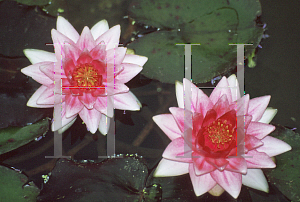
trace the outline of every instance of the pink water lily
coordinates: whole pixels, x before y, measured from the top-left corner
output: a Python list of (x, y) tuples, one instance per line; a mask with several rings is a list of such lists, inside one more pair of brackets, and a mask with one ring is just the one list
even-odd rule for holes
[[(33, 64), (20, 70), (26, 75), (31, 77), (42, 85), (32, 96), (26, 104), (31, 107), (47, 108), (54, 107), (54, 103), (55, 79), (60, 76), (62, 88), (61, 103), (59, 103), (62, 107), (62, 123), (59, 129), (52, 123), (52, 130), (62, 132), (72, 125), (78, 114), (86, 125), (90, 132), (95, 133), (99, 127), (100, 133), (107, 134), (107, 129), (106, 116), (112, 117), (112, 114), (108, 114), (107, 105), (108, 97), (113, 96), (113, 101), (114, 108), (124, 110), (140, 110), (140, 104), (136, 97), (131, 93), (125, 84), (140, 72), (148, 57), (140, 56), (126, 53), (126, 47), (119, 47), (120, 30), (120, 26), (117, 25), (109, 29), (107, 21), (103, 20), (99, 22), (90, 29), (84, 26), (81, 36), (67, 20), (59, 16), (57, 20), (57, 30), (53, 29), (51, 32), (55, 53), (46, 52), (41, 50), (29, 49), (23, 50), (26, 56)], [(107, 87), (109, 82), (113, 82), (113, 88), (112, 93), (108, 93)], [(112, 72), (113, 78), (108, 80), (108, 71)]]
[[(291, 149), (289, 145), (282, 141), (267, 135), (276, 128), (268, 123), (272, 120), (276, 113), (275, 109), (267, 108), (271, 96), (264, 96), (256, 98), (250, 100), (248, 95), (241, 97), (239, 93), (236, 76), (232, 74), (229, 78), (223, 77), (218, 84), (209, 97), (188, 80), (184, 79), (183, 84), (179, 82), (176, 83), (176, 94), (179, 107), (170, 107), (171, 114), (165, 114), (154, 116), (153, 119), (157, 124), (171, 140), (171, 142), (164, 151), (163, 158), (160, 162), (155, 172), (154, 176), (159, 177), (175, 176), (189, 173), (195, 194), (199, 196), (207, 192), (217, 196), (222, 194), (225, 189), (232, 197), (237, 198), (240, 192), (242, 184), (252, 188), (268, 192), (268, 184), (261, 168), (273, 168), (276, 166), (271, 157), (278, 155)], [(192, 121), (191, 126), (192, 130), (191, 137), (185, 137), (184, 132), (184, 118), (185, 114), (184, 105), (184, 87), (189, 82), (192, 88), (191, 103)], [(243, 134), (244, 139), (241, 141), (238, 136), (241, 128), (245, 131)], [(237, 125), (240, 119), (243, 122), (242, 127)], [(243, 147), (244, 155), (238, 154)]]

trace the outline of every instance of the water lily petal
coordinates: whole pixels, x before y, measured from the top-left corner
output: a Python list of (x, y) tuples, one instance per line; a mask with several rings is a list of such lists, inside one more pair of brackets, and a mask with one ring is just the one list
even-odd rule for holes
[(166, 177), (177, 176), (185, 174), (189, 172), (189, 163), (178, 162), (176, 161), (165, 159), (163, 158), (158, 165), (155, 171), (153, 176), (156, 177)]
[(182, 132), (184, 131), (184, 127), (188, 128), (192, 128), (192, 123), (190, 123), (186, 126), (185, 127), (184, 120), (185, 116), (184, 115), (185, 110), (181, 108), (171, 107), (170, 106), (169, 110), (172, 114), (173, 115), (176, 122), (179, 128)]
[(99, 37), (104, 33), (109, 30), (109, 26), (107, 21), (105, 19), (103, 20), (102, 20), (97, 23), (91, 28), (91, 32), (93, 36), (94, 40), (95, 40)]
[(80, 96), (66, 95), (65, 101), (66, 103), (66, 117), (69, 118), (75, 115), (76, 115), (83, 109), (84, 105), (82, 103), (78, 98)]
[(199, 156), (195, 151), (192, 155), (193, 157), (192, 159), (194, 163), (194, 169), (195, 175), (200, 176), (200, 175), (204, 175), (213, 171), (216, 170), (216, 167), (207, 162), (205, 157)]
[(242, 182), (242, 174), (228, 171), (225, 170), (221, 172), (218, 170), (214, 170), (216, 171), (211, 172), (211, 175), (214, 180), (224, 189), (234, 198), (237, 198), (241, 190)]
[(65, 47), (71, 45), (76, 46), (74, 42), (66, 36), (61, 33), (58, 31), (54, 29), (51, 30), (51, 34), (53, 42), (53, 43), (55, 50), (55, 55), (58, 62), (59, 60), (60, 62), (61, 58), (65, 58)]
[(193, 187), (194, 191), (197, 197), (198, 196), (202, 195), (205, 193), (210, 190), (217, 184), (215, 180), (212, 178), (210, 174), (206, 174), (199, 176), (196, 175), (195, 172), (194, 166), (191, 164), (189, 166), (189, 172)]
[(247, 172), (247, 164), (246, 160), (242, 157), (236, 157), (232, 158), (227, 158), (228, 163), (229, 162), (225, 169), (225, 170), (233, 172), (241, 173), (242, 174), (246, 174)]
[(248, 169), (246, 175), (242, 175), (242, 184), (246, 186), (250, 187), (254, 189), (260, 190), (268, 193), (269, 192), (269, 188), (268, 183), (261, 169)]
[(64, 59), (68, 58), (72, 59), (73, 63), (76, 64), (76, 62), (78, 59), (82, 51), (76, 46), (74, 46), (70, 44), (66, 46), (65, 47), (64, 49), (66, 58)]
[(51, 105), (55, 103), (54, 100), (54, 89), (55, 85), (53, 84), (49, 86), (39, 97), (36, 102), (37, 102), (38, 105), (44, 104)]
[(117, 25), (111, 28), (96, 39), (96, 44), (98, 44), (102, 42), (103, 40), (106, 45), (106, 50), (113, 49), (119, 45), (120, 31), (121, 33), (120, 25)]
[(140, 110), (141, 104), (136, 97), (130, 90), (129, 92), (125, 93), (118, 94), (114, 95), (113, 100), (114, 98), (114, 108), (122, 110), (127, 110), (136, 111)]
[(61, 134), (65, 132), (65, 131), (71, 127), (76, 120), (77, 119), (77, 115), (74, 116), (69, 118), (69, 119), (73, 119), (71, 121), (62, 127), (63, 128), (58, 129), (58, 133)]
[(106, 45), (104, 44), (99, 44), (93, 48), (90, 52), (91, 57), (92, 55), (93, 60), (102, 60), (102, 61), (106, 60)]
[(179, 138), (172, 140), (172, 142), (168, 145), (163, 154), (162, 153), (163, 158), (176, 161), (183, 162), (191, 163), (193, 162), (191, 156), (192, 150), (185, 142), (183, 137), (179, 137)]
[(217, 113), (217, 117), (219, 117), (223, 115), (227, 112), (228, 112), (229, 108), (229, 105), (226, 95), (222, 95), (216, 103), (213, 108), (216, 112)]
[(292, 149), (291, 146), (283, 141), (273, 137), (269, 136), (268, 136), (260, 140), (263, 142), (263, 146), (262, 146), (258, 148), (257, 149), (258, 152), (263, 152), (267, 154), (268, 156), (272, 157), (283, 153), (288, 151)]
[(258, 148), (259, 147), (263, 145), (264, 144), (261, 140), (257, 138), (252, 135), (247, 135), (246, 133), (245, 138), (245, 147), (247, 150), (247, 151)]
[(72, 41), (76, 43), (79, 38), (79, 34), (78, 33), (75, 29), (66, 19), (61, 16), (58, 16), (57, 21), (57, 31), (71, 39)]
[(126, 63), (122, 63), (121, 65), (122, 65), (124, 69), (116, 76), (116, 80), (122, 83), (126, 83), (132, 79), (134, 77), (141, 71), (142, 71), (143, 67), (138, 65)]
[(91, 51), (96, 45), (95, 41), (90, 30), (87, 26), (85, 26), (79, 38), (79, 39), (76, 44), (79, 49), (81, 50), (88, 49), (86, 50)]
[(94, 108), (104, 114), (107, 115), (107, 97), (104, 97), (100, 96), (98, 97), (97, 98), (97, 99), (94, 105)]
[(101, 116), (101, 113), (95, 109), (92, 109), (90, 110), (84, 107), (83, 108), (79, 113), (79, 115), (81, 118), (85, 123), (90, 132), (93, 134), (97, 131), (99, 124)]
[[(75, 115), (68, 118), (66, 116), (66, 107), (65, 102), (63, 102), (60, 104), (61, 105), (56, 107), (60, 107), (62, 108), (61, 115), (62, 115), (61, 120), (61, 124), (54, 124), (55, 119), (53, 119), (53, 122), (51, 127), (52, 131), (58, 131), (60, 133), (64, 132), (66, 130), (75, 122), (77, 115), (76, 113)], [(59, 128), (55, 128), (60, 125), (61, 127)]]
[(90, 93), (83, 93), (83, 95), (82, 96), (78, 96), (78, 98), (84, 106), (88, 109), (93, 109), (93, 107), (96, 101), (97, 97), (92, 96)]
[(233, 75), (229, 76), (227, 80), (228, 80), (229, 85), (232, 96), (232, 101), (235, 101), (241, 98), (239, 86), (239, 84), (235, 74), (231, 74)]
[(33, 49), (24, 49), (23, 51), (25, 55), (30, 61), (33, 65), (34, 64), (47, 61), (52, 62), (56, 62), (56, 58), (54, 53), (49, 52), (41, 50)]
[(128, 63), (135, 64), (141, 66), (142, 66), (147, 62), (148, 58), (144, 56), (130, 54), (126, 54), (124, 58), (123, 63)]
[(276, 166), (276, 165), (272, 160), (266, 153), (260, 152), (259, 152), (254, 149), (254, 150), (249, 151), (246, 155), (247, 156), (250, 158), (246, 158), (247, 163), (247, 167), (250, 168), (275, 168)]
[(37, 104), (37, 101), (38, 99), (45, 90), (47, 90), (48, 87), (43, 85), (39, 87), (31, 97), (28, 101), (27, 104), (27, 106), (31, 107), (42, 108), (50, 108), (54, 106), (54, 101), (53, 104), (45, 104), (41, 105)]
[(153, 120), (161, 129), (171, 140), (173, 140), (182, 136), (182, 133), (177, 124), (173, 116), (174, 115), (168, 114), (160, 114), (162, 115), (157, 115), (152, 117)]
[(107, 50), (106, 61), (111, 64), (118, 65), (122, 63), (124, 59), (126, 52), (127, 48), (123, 47), (118, 47), (114, 49), (111, 49)]
[(211, 94), (209, 98), (210, 98), (214, 105), (217, 102), (222, 95), (226, 95), (229, 103), (233, 102), (232, 101), (231, 88), (230, 90), (229, 85), (226, 77), (224, 76), (219, 82), (217, 86), (215, 88)]
[(236, 112), (237, 110), (237, 116), (243, 116), (247, 114), (249, 106), (249, 94), (246, 95), (237, 100), (237, 107)]
[(52, 80), (47, 76), (40, 70), (40, 67), (44, 67), (44, 66), (53, 64), (53, 62), (40, 62), (26, 67), (22, 69), (21, 70), (22, 73), (28, 76), (32, 77), (32, 79), (33, 79), (39, 83), (44, 85), (47, 86), (48, 86), (54, 83), (53, 80)]
[(252, 115), (252, 121), (259, 121), (264, 113), (267, 107), (270, 100), (271, 96), (267, 95), (268, 96), (263, 96), (256, 98), (251, 99), (249, 102), (248, 114)]
[(54, 62), (50, 62), (50, 63), (45, 64), (41, 66), (39, 66), (40, 71), (43, 73), (53, 81), (55, 80), (54, 76), (55, 74), (54, 70), (55, 64)]
[(263, 123), (257, 122), (251, 122), (248, 126), (246, 134), (251, 135), (259, 139), (262, 139), (273, 131), (275, 130), (275, 126)]
[(98, 128), (101, 134), (106, 135), (108, 132), (110, 124), (110, 118), (106, 116), (103, 114), (101, 114), (101, 118), (100, 121), (99, 126)]
[(121, 83), (115, 83), (114, 86), (114, 94), (125, 93), (129, 92), (129, 89), (125, 84)]
[(88, 50), (86, 48), (80, 55), (77, 61), (77, 65), (82, 64), (89, 63), (93, 61), (93, 60)]
[(183, 84), (181, 82), (177, 81), (175, 83), (176, 92), (176, 96), (179, 109), (180, 108), (184, 108), (184, 95)]
[(277, 113), (277, 109), (274, 109), (270, 107), (268, 107), (265, 111), (263, 115), (259, 121), (257, 121), (263, 123), (267, 123), (267, 124), (271, 122), (274, 117)]

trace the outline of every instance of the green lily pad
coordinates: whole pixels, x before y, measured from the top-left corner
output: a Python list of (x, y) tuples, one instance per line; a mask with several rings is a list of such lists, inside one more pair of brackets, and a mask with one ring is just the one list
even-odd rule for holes
[(83, 202), (90, 201), (131, 201), (129, 202), (140, 201), (143, 197), (144, 193), (143, 191), (145, 182), (148, 175), (148, 169), (145, 163), (143, 163), (143, 159), (136, 157), (124, 156), (120, 158), (109, 159), (100, 163), (88, 162), (89, 161), (78, 163), (70, 160), (60, 159), (51, 173), (49, 180), (45, 185), (38, 197), (38, 201), (54, 201), (58, 199), (61, 201), (70, 201), (74, 202), (83, 201)]
[(300, 163), (300, 148), (299, 141), (300, 143), (300, 138), (299, 134), (292, 131), (279, 125), (276, 125), (276, 130), (270, 135), (274, 137), (282, 140), (289, 144), (292, 148), (292, 150), (288, 152), (282, 154), (276, 157), (276, 169), (265, 169), (266, 174), (271, 183), (272, 183), (286, 196), (293, 201), (300, 201), (300, 169), (299, 171)]
[(31, 202), (36, 201), (36, 198), (39, 193), (40, 190), (35, 186), (33, 182), (31, 182), (27, 183), (28, 179), (26, 176), (17, 170), (12, 169), (2, 166), (0, 166), (0, 191), (1, 189), (0, 200), (2, 202), (8, 202), (12, 201), (21, 202)]
[(184, 76), (184, 46), (175, 44), (202, 44), (199, 46), (192, 46), (192, 76), (193, 82), (199, 83), (208, 81), (212, 78), (228, 71), (236, 66), (236, 55), (237, 47), (229, 44), (254, 44), (251, 46), (245, 46), (247, 56), (256, 48), (261, 39), (264, 29), (257, 26), (255, 20), (257, 16), (261, 14), (261, 7), (259, 1), (237, 0), (219, 1), (221, 0), (207, 0), (199, 1), (195, 0), (183, 1), (176, 0), (172, 1), (163, 0), (161, 1), (144, 0), (133, 2), (130, 9), (130, 14), (137, 22), (156, 27), (162, 30), (148, 34), (129, 44), (128, 47), (134, 49), (137, 54), (146, 56), (150, 59), (144, 66), (142, 73), (146, 76), (153, 79), (157, 79), (162, 82), (172, 83), (176, 80), (181, 80)]
[(2, 154), (8, 152), (26, 144), (38, 137), (45, 134), (48, 131), (49, 127), (49, 121), (48, 119), (44, 119), (34, 124), (23, 127), (10, 127), (3, 129), (0, 130), (0, 154)]

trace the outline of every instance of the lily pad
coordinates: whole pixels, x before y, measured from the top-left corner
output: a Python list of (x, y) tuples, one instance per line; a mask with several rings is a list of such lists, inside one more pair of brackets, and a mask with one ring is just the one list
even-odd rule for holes
[(184, 46), (175, 44), (202, 44), (199, 46), (192, 46), (192, 77), (194, 83), (207, 82), (212, 78), (228, 71), (236, 66), (236, 46), (228, 44), (254, 44), (251, 46), (246, 46), (246, 56), (248, 56), (259, 43), (264, 29), (257, 26), (255, 20), (261, 13), (260, 1), (236, 0), (208, 0), (198, 1), (194, 0), (182, 1), (177, 0), (171, 1), (164, 0), (160, 1), (145, 0), (133, 1), (130, 10), (130, 16), (140, 23), (159, 28), (160, 31), (148, 34), (129, 44), (128, 47), (134, 49), (138, 55), (146, 55), (149, 59), (141, 73), (150, 78), (157, 79), (162, 82), (172, 83), (176, 80), (181, 80), (184, 76)]
[(272, 183), (286, 196), (293, 201), (300, 201), (300, 169), (299, 171), (300, 163), (300, 144), (299, 146), (300, 139), (300, 135), (280, 125), (276, 125), (276, 130), (270, 135), (274, 137), (282, 140), (289, 144), (292, 148), (292, 150), (288, 152), (282, 154), (276, 157), (276, 169), (265, 169), (266, 174), (271, 183)]
[(36, 201), (36, 198), (39, 193), (40, 190), (35, 185), (32, 181), (27, 183), (28, 179), (25, 175), (20, 172), (20, 171), (2, 166), (0, 166), (0, 188), (1, 192), (0, 197), (0, 201), (5, 202), (15, 201), (18, 202), (31, 202)]
[(109, 159), (100, 163), (95, 163), (86, 161), (86, 163), (78, 163), (70, 160), (60, 159), (51, 173), (50, 179), (45, 185), (38, 197), (38, 201), (54, 201), (60, 199), (60, 201), (84, 201), (82, 202), (91, 201), (126, 201), (130, 202), (139, 201), (143, 198), (144, 193), (143, 191), (145, 182), (148, 175), (148, 169), (141, 159), (136, 157), (123, 156), (122, 158)]
[(0, 130), (0, 154), (2, 154), (8, 152), (26, 144), (38, 137), (45, 134), (48, 131), (49, 127), (49, 121), (48, 119), (44, 119), (34, 124), (23, 127), (10, 127), (3, 129)]

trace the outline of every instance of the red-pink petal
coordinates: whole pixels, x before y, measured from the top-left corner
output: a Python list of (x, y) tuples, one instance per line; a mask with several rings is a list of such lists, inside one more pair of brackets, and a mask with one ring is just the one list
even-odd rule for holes
[(193, 135), (196, 136), (201, 128), (203, 121), (204, 118), (203, 117), (201, 113), (195, 113), (197, 112), (193, 113)]
[(244, 174), (248, 173), (247, 172), (247, 164), (246, 160), (242, 157), (235, 157), (233, 158), (227, 158), (228, 162), (229, 162), (225, 169), (225, 170), (239, 173)]
[[(180, 108), (172, 107), (170, 107), (169, 110), (172, 114), (177, 124), (177, 125), (182, 132), (183, 132), (185, 127), (188, 128), (192, 128), (192, 125), (189, 125), (185, 126), (184, 121), (185, 116), (184, 115), (184, 109)], [(191, 122), (190, 124), (192, 124)]]
[(273, 137), (268, 136), (260, 140), (263, 142), (263, 146), (262, 146), (258, 148), (257, 149), (258, 152), (263, 152), (267, 154), (268, 156), (272, 157), (283, 153), (288, 151), (292, 149), (290, 145), (289, 145), (283, 141)]
[(50, 64), (46, 64), (39, 67), (41, 72), (42, 72), (47, 76), (53, 81), (55, 80), (54, 75), (54, 67), (55, 63), (48, 63)]
[(69, 44), (71, 45), (66, 45), (64, 49), (65, 53), (65, 58), (69, 58), (73, 60), (74, 64), (76, 64), (76, 62), (80, 55), (82, 51), (76, 46)]
[(222, 95), (226, 95), (229, 103), (233, 102), (232, 101), (232, 98), (231, 91), (229, 87), (229, 85), (226, 77), (223, 77), (219, 82), (217, 86), (215, 88), (211, 94), (209, 98), (213, 103), (214, 105), (217, 102)]
[(84, 107), (79, 113), (79, 115), (81, 118), (85, 123), (90, 132), (94, 134), (97, 131), (99, 124), (101, 116), (101, 113), (95, 109), (92, 109), (90, 110)]
[(275, 168), (276, 166), (276, 165), (272, 160), (266, 153), (260, 152), (259, 152), (254, 149), (254, 150), (249, 151), (246, 155), (247, 167), (250, 168)]
[(79, 49), (83, 51), (84, 49), (88, 49), (86, 50), (91, 51), (96, 45), (95, 41), (90, 30), (86, 25), (83, 30), (79, 39), (76, 44)]
[(86, 48), (80, 55), (77, 61), (77, 64), (76, 65), (88, 63), (92, 62), (93, 59), (92, 58), (88, 50)]
[(171, 140), (173, 140), (182, 136), (182, 133), (177, 124), (172, 114), (161, 114), (152, 117), (153, 120), (161, 129)]
[(248, 127), (246, 133), (249, 135), (251, 135), (259, 139), (262, 139), (273, 131), (275, 130), (275, 126), (268, 124), (257, 122), (251, 122)]
[(127, 83), (129, 81), (134, 77), (141, 71), (142, 71), (143, 68), (141, 66), (133, 64), (125, 63), (120, 64), (122, 65), (124, 69), (116, 76), (116, 80), (119, 82), (123, 83)]
[(259, 121), (264, 113), (267, 107), (270, 100), (271, 96), (267, 95), (268, 96), (264, 96), (252, 99), (249, 101), (249, 105), (248, 114), (252, 115), (252, 121)]
[(206, 161), (212, 165), (213, 166), (221, 171), (223, 171), (228, 164), (229, 163), (226, 159), (222, 158), (210, 158), (206, 157)]
[(191, 156), (192, 150), (185, 142), (183, 137), (179, 137), (179, 138), (172, 140), (172, 141), (167, 147), (164, 152), (162, 156), (167, 159), (182, 162), (191, 163), (193, 162)]
[(190, 176), (194, 191), (196, 195), (197, 196), (198, 196), (202, 195), (210, 190), (217, 184), (215, 180), (212, 178), (210, 174), (206, 174), (198, 176), (195, 174), (195, 170), (193, 164), (189, 164), (189, 172)]
[(223, 115), (227, 112), (228, 112), (229, 108), (229, 105), (226, 95), (222, 95), (214, 106), (213, 108), (216, 112), (217, 113), (217, 117), (219, 117)]
[(111, 28), (96, 39), (96, 44), (100, 44), (103, 40), (106, 46), (106, 50), (112, 49), (116, 47), (118, 47), (119, 43), (120, 33), (121, 32), (120, 25), (117, 25)]
[(78, 98), (81, 102), (86, 108), (91, 110), (92, 108), (93, 110), (93, 107), (96, 101), (97, 97), (92, 96), (90, 93), (83, 93), (83, 95), (82, 96), (78, 96)]
[(90, 52), (91, 57), (92, 55), (93, 60), (104, 60), (102, 61), (106, 60), (106, 48), (105, 50), (106, 46), (103, 44), (99, 44), (93, 48)]
[(248, 151), (254, 149), (263, 145), (263, 142), (259, 139), (251, 135), (247, 135), (246, 133), (245, 138), (245, 146), (247, 150)]
[(241, 190), (242, 182), (242, 174), (233, 172), (227, 171), (226, 170), (221, 172), (218, 170), (214, 170), (216, 171), (211, 172), (211, 175), (214, 180), (225, 190), (234, 198), (236, 198), (238, 197)]
[(74, 116), (76, 114), (77, 114), (83, 109), (84, 105), (80, 102), (78, 98), (80, 96), (66, 95), (65, 101), (66, 103), (66, 117), (68, 118)]
[(217, 169), (215, 168), (217, 167), (212, 166), (211, 164), (207, 162), (205, 157), (199, 156), (198, 157), (197, 153), (193, 153), (192, 155), (193, 157), (192, 159), (194, 163), (195, 175), (200, 176), (198, 175), (203, 175), (211, 172)]

